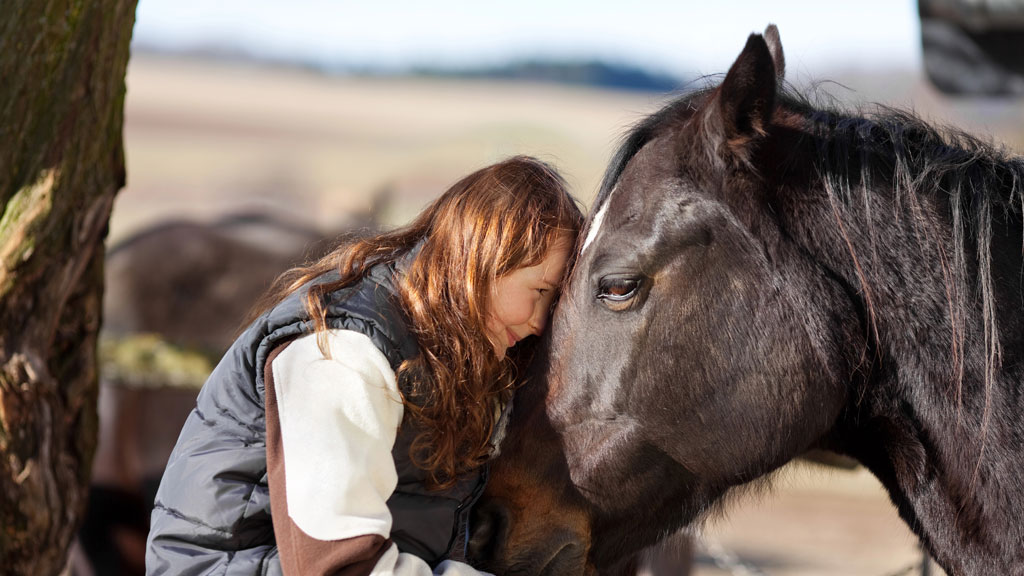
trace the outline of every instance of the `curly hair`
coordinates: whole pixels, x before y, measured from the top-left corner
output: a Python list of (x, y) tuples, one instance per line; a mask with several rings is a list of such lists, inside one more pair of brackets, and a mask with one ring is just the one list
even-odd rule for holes
[(315, 326), (321, 349), (326, 354), (326, 295), (359, 282), (373, 266), (396, 260), (421, 244), (404, 275), (396, 281), (401, 303), (421, 353), (398, 368), (406, 411), (420, 426), (412, 445), (411, 456), (436, 489), (452, 485), (460, 474), (480, 466), (490, 454), (490, 438), (497, 419), (496, 407), (511, 398), (517, 368), (532, 351), (533, 342), (520, 343), (503, 358), (497, 354), (485, 331), (494, 281), (516, 270), (542, 262), (550, 246), (562, 240), (574, 244), (584, 218), (561, 176), (548, 164), (531, 157), (517, 156), (475, 171), (454, 184), (404, 227), (367, 238), (345, 242), (315, 263), (284, 272), (276, 281), (256, 310), (264, 310), (324, 273), (337, 270), (341, 279), (311, 286), (304, 305)]

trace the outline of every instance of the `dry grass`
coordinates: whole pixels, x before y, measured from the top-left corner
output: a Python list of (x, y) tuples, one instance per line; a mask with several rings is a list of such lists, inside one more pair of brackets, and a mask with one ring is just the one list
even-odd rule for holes
[[(666, 96), (513, 82), (378, 78), (333, 78), (302, 71), (219, 64), (137, 55), (130, 64), (126, 108), (127, 188), (119, 195), (111, 227), (111, 240), (158, 220), (181, 215), (201, 218), (246, 208), (276, 209), (333, 229), (347, 213), (369, 209), (374, 195), (390, 189), (395, 199), (384, 219), (389, 224), (402, 223), (434, 195), (468, 171), (512, 154), (533, 154), (552, 162), (564, 172), (577, 197), (588, 205), (617, 141), (629, 126), (664, 103)], [(859, 74), (836, 74), (839, 84), (824, 84), (823, 89), (848, 102), (882, 101), (914, 109), (928, 119), (990, 133), (1013, 146), (1024, 146), (1024, 119), (1014, 101), (957, 101), (942, 97), (912, 74), (882, 77)]]
[[(854, 471), (834, 470), (817, 465), (797, 462), (783, 469), (774, 480), (774, 488), (764, 495), (741, 499), (731, 505), (725, 518), (711, 521), (702, 532), (695, 576), (719, 576), (731, 573), (710, 562), (715, 547), (733, 554), (745, 565), (772, 576), (886, 576), (899, 573), (922, 560), (917, 539), (898, 517), (884, 490), (871, 474), (861, 468)], [(933, 565), (932, 576), (941, 576), (942, 571)], [(920, 569), (904, 573), (911, 576), (920, 574)]]

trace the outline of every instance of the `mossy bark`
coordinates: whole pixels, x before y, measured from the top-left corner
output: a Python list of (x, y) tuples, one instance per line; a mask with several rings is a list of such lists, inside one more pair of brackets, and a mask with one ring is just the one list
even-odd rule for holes
[(4, 0), (0, 16), (0, 177), (0, 554), (4, 574), (57, 574), (65, 567), (67, 551), (85, 506), (86, 489), (96, 441), (97, 335), (100, 324), (103, 274), (103, 242), (113, 199), (125, 180), (122, 129), (125, 76), (137, 0)]

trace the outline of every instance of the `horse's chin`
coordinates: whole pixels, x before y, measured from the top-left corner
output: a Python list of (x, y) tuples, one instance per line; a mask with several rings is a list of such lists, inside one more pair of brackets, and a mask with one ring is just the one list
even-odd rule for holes
[(497, 574), (508, 576), (594, 576), (597, 572), (588, 560), (588, 547), (585, 543), (573, 540), (567, 540), (560, 542), (555, 542), (553, 546), (545, 546), (543, 551), (535, 548), (515, 559), (507, 558), (503, 561), (482, 562), (483, 568)]
[(552, 553), (537, 574), (541, 576), (554, 576), (577, 575), (590, 576), (597, 573), (587, 561), (586, 547), (576, 542), (569, 542), (556, 550)]

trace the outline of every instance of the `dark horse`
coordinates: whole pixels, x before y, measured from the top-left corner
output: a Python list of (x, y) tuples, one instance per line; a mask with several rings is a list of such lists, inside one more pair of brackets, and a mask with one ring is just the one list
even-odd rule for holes
[(901, 516), (951, 575), (1024, 574), (1024, 262), (1024, 160), (955, 130), (939, 130), (909, 114), (883, 108), (869, 115), (820, 108), (782, 86), (784, 58), (774, 26), (752, 36), (719, 85), (685, 95), (640, 123), (628, 136), (606, 174), (577, 260), (550, 327), (550, 357), (541, 361), (539, 381), (524, 388), (479, 514), (473, 553), (498, 573), (615, 573), (641, 547), (682, 526), (701, 520), (738, 486), (751, 485), (808, 449), (821, 448), (854, 457), (879, 477)]

